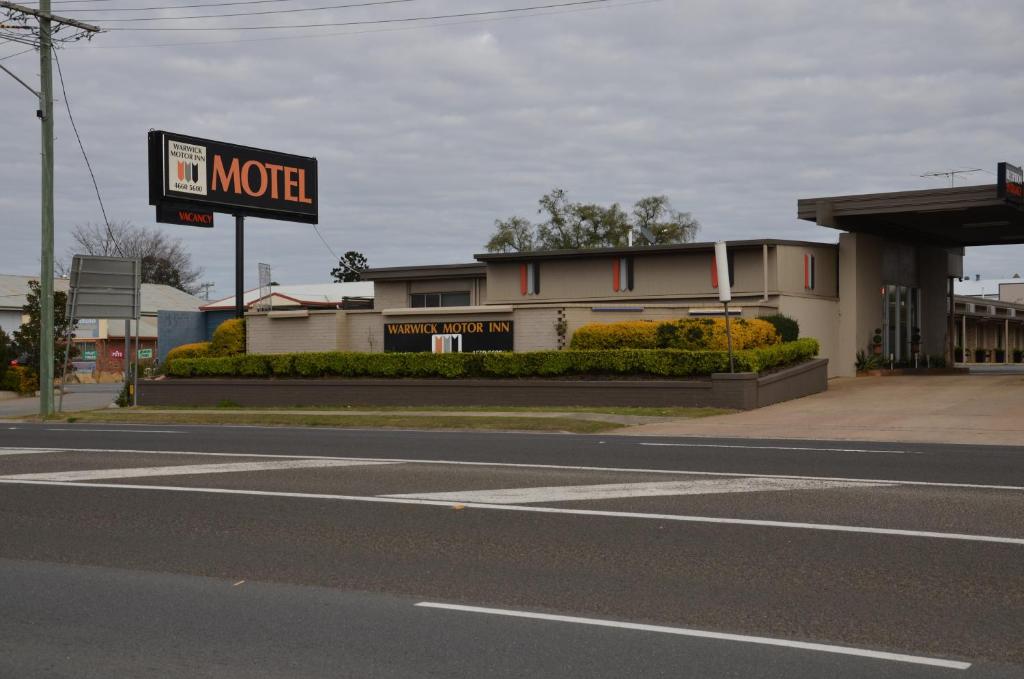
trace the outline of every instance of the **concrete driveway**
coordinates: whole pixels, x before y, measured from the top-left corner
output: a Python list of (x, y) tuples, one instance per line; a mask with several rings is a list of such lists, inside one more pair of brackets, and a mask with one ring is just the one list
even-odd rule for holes
[(830, 380), (827, 392), (755, 410), (705, 418), (643, 425), (620, 430), (615, 434), (638, 435), (752, 437), (788, 439), (808, 438), (842, 440), (1024, 445), (1024, 374), (991, 374), (841, 378)]
[[(114, 384), (83, 384), (69, 385), (66, 389), (63, 401), (63, 412), (69, 412), (100, 409), (108, 406), (116, 399), (121, 387), (120, 383)], [(39, 396), (0, 400), (0, 418), (9, 417), (17, 417), (38, 414), (39, 410)], [(55, 392), (55, 406), (60, 395)]]

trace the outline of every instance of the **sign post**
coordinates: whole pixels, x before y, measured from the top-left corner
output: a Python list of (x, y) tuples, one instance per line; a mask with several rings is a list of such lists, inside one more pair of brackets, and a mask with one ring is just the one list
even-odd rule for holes
[(124, 374), (125, 384), (131, 384), (134, 404), (137, 398), (137, 369), (131, 381), (129, 376), (130, 322), (134, 319), (137, 336), (140, 328), (141, 308), (141, 259), (133, 258), (74, 255), (70, 275), (68, 302), (69, 325), (58, 412), (62, 407), (62, 400), (71, 346), (71, 328), (77, 318), (100, 319), (125, 319)]
[(718, 274), (718, 286), (719, 298), (724, 305), (730, 373), (735, 372), (731, 336), (731, 325), (728, 304), (731, 299), (731, 283), (729, 275), (729, 269), (726, 243), (718, 240), (715, 244), (716, 267)]

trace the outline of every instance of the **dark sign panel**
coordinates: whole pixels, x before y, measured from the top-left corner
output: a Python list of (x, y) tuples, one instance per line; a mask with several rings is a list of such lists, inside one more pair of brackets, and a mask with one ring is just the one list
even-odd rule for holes
[(998, 164), (997, 179), (997, 193), (998, 197), (1003, 198), (1006, 202), (1020, 205), (1024, 203), (1024, 173), (1020, 167), (1003, 162)]
[(214, 212), (207, 210), (198, 210), (187, 207), (174, 206), (169, 204), (157, 204), (156, 209), (156, 222), (161, 223), (212, 228), (214, 224)]
[(385, 323), (384, 350), (390, 352), (431, 352), (436, 353), (498, 351), (513, 351), (513, 322), (509, 320), (489, 320), (479, 321), (422, 321)]
[(154, 205), (168, 204), (250, 216), (309, 223), (318, 223), (318, 179), (316, 159), (248, 147), (161, 131), (150, 131), (149, 136), (149, 165), (150, 203)]

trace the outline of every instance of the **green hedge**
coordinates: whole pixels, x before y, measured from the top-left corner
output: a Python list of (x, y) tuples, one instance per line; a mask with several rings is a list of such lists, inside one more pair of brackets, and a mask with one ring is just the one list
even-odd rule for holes
[[(522, 353), (503, 352), (487, 353), (357, 353), (335, 352), (256, 355), (179, 359), (169, 364), (168, 374), (175, 377), (282, 377), (305, 378), (331, 377), (436, 378), (491, 378), (550, 377), (568, 375), (648, 375), (664, 377), (688, 377), (728, 371), (728, 354), (720, 351), (638, 350), (549, 351)], [(794, 342), (735, 352), (736, 371), (757, 372), (806, 360), (818, 355), (819, 346), (817, 340), (806, 338)]]

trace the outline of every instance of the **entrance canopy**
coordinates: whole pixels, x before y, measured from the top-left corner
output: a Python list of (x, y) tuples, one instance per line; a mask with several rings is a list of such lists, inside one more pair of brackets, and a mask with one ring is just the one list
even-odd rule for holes
[(843, 231), (868, 233), (889, 239), (951, 248), (973, 246), (1024, 243), (1024, 209), (999, 196), (996, 184), (975, 186), (802, 199), (798, 200), (798, 218)]

